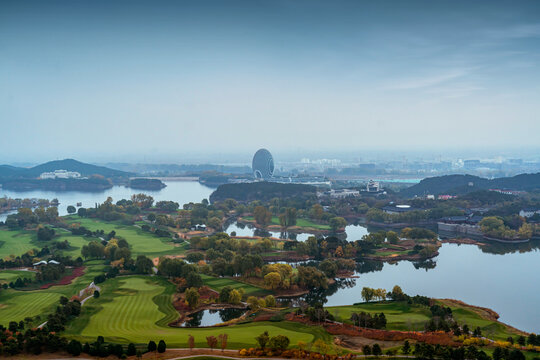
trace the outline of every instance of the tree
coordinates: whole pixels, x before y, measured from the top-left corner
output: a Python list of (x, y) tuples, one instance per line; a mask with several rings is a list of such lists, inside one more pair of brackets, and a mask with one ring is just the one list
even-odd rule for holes
[(337, 266), (336, 262), (333, 261), (329, 259), (324, 259), (319, 265), (319, 270), (320, 270), (329, 278), (333, 278), (335, 277), (338, 270), (338, 266)]
[(191, 287), (193, 288), (188, 288), (185, 292), (185, 298), (188, 304), (192, 309), (196, 307), (198, 303), (200, 296), (197, 290), (198, 289)]
[(372, 347), (372, 354), (376, 356), (382, 355), (382, 350), (379, 344), (375, 343)]
[(254, 296), (249, 296), (246, 301), (248, 305), (251, 310), (258, 310), (260, 307), (260, 303), (258, 298)]
[(386, 239), (387, 239), (389, 243), (393, 244), (397, 244), (399, 241), (399, 237), (397, 233), (393, 231), (388, 231), (386, 234)]
[(188, 345), (190, 349), (191, 352), (195, 346), (195, 341), (194, 337), (190, 334), (189, 336), (188, 334)]
[(405, 341), (402, 347), (402, 353), (406, 355), (408, 355), (410, 353), (411, 347), (410, 349), (410, 344), (408, 340), (405, 340)]
[(166, 344), (164, 340), (160, 340), (157, 347), (157, 351), (160, 353), (164, 353), (166, 350)]
[(218, 217), (213, 217), (209, 219), (208, 218), (207, 224), (209, 227), (218, 231), (220, 231), (222, 230), (222, 226), (221, 221)]
[(153, 264), (152, 260), (143, 255), (139, 255), (136, 260), (135, 263), (135, 269), (136, 273), (141, 274), (151, 274), (153, 271)]
[(51, 228), (42, 226), (39, 226), (37, 232), (37, 237), (39, 241), (49, 241), (53, 238), (55, 234), (55, 230)]
[(97, 290), (95, 290), (93, 294), (94, 298), (96, 299), (100, 297), (100, 292)]
[(228, 334), (224, 333), (217, 336), (219, 337), (220, 345), (222, 351), (222, 353), (227, 346), (228, 336)]
[(256, 206), (253, 212), (255, 220), (257, 224), (264, 227), (271, 223), (272, 216), (271, 212), (267, 210), (264, 206)]
[(363, 287), (361, 294), (362, 298), (367, 302), (371, 301), (374, 297), (375, 296), (374, 289), (367, 287)]
[(127, 349), (126, 355), (128, 356), (132, 356), (136, 355), (137, 350), (134, 344), (133, 343), (129, 343)]
[(155, 342), (152, 340), (150, 341), (149, 342), (147, 347), (148, 351), (149, 352), (153, 352), (157, 350), (157, 346)]
[(268, 345), (272, 350), (285, 350), (289, 345), (290, 341), (288, 337), (283, 335), (278, 335), (273, 337), (269, 340)]
[(265, 297), (265, 301), (266, 307), (275, 307), (276, 305), (276, 301), (274, 296), (273, 295), (269, 295)]
[(242, 295), (241, 294), (238, 290), (234, 289), (230, 291), (229, 296), (228, 302), (232, 304), (238, 304), (240, 303), (242, 299)]
[(347, 224), (346, 220), (344, 218), (340, 217), (334, 217), (330, 219), (329, 224), (333, 232), (337, 232), (340, 229), (344, 228)]
[(217, 346), (218, 340), (215, 336), (208, 336), (209, 337), (206, 337), (207, 342), (208, 346), (211, 348), (211, 352)]
[(264, 276), (264, 281), (266, 286), (273, 290), (274, 289), (278, 288), (281, 282), (282, 281), (281, 276), (278, 272), (270, 272)]
[(71, 205), (70, 204), (67, 208), (67, 212), (70, 214), (74, 214), (77, 211), (75, 207)]
[(255, 338), (258, 344), (260, 349), (265, 349), (270, 339), (268, 332), (269, 331), (266, 331), (264, 332)]
[(371, 355), (371, 347), (368, 345), (364, 345), (362, 349), (363, 354), (366, 355)]
[(131, 199), (134, 205), (135, 205), (142, 209), (146, 209), (151, 207), (154, 201), (153, 197), (150, 196), (142, 193), (138, 194), (136, 194), (132, 195)]
[(87, 213), (87, 212), (86, 208), (82, 208), (82, 207), (77, 210), (77, 213), (80, 218), (81, 217), (86, 217)]
[(151, 222), (157, 221), (156, 220), (156, 215), (153, 213), (149, 213), (147, 216), (147, 220)]

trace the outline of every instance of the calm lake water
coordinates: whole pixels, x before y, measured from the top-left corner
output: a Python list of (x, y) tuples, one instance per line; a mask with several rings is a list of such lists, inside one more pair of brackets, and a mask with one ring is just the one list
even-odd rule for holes
[[(359, 264), (358, 278), (340, 282), (341, 286), (336, 285), (325, 294), (309, 294), (313, 297), (319, 295), (326, 305), (345, 305), (361, 301), (361, 289), (365, 286), (390, 289), (395, 285), (400, 285), (405, 292), (412, 295), (419, 294), (439, 298), (455, 298), (474, 305), (489, 307), (500, 314), (500, 320), (525, 331), (540, 333), (540, 246), (538, 242), (532, 244), (520, 245), (499, 245), (483, 251), (478, 246), (464, 245), (444, 244), (440, 250), (440, 255), (431, 262), (419, 266), (409, 262), (400, 262), (396, 264), (371, 263)], [(60, 202), (59, 211), (61, 215), (65, 215), (67, 206), (82, 202), (83, 207), (90, 207), (102, 202), (110, 195), (115, 201), (143, 192), (152, 196), (157, 200), (172, 200), (182, 204), (190, 202), (198, 202), (209, 197), (213, 190), (196, 182), (167, 181), (167, 187), (159, 191), (143, 191), (117, 186), (103, 192), (94, 193), (80, 192), (58, 192), (42, 191), (16, 192), (0, 189), (0, 195), (15, 198), (57, 198)], [(200, 326), (206, 326), (225, 321), (221, 317), (221, 313), (207, 311), (197, 315), (196, 323), (200, 317)], [(369, 232), (365, 227), (358, 225), (347, 225), (347, 240), (357, 240)], [(254, 229), (233, 224), (226, 231), (236, 231), (239, 236), (252, 236), (256, 234)], [(300, 241), (305, 241), (310, 234), (298, 234), (296, 238)], [(278, 232), (270, 235), (278, 237), (283, 235)], [(0, 220), (5, 220), (5, 216), (0, 216)]]
[(190, 316), (192, 319), (187, 321), (181, 325), (183, 327), (194, 327), (211, 326), (225, 322), (239, 317), (245, 313), (246, 309), (225, 309), (221, 310), (203, 310), (195, 313)]
[[(71, 205), (75, 206), (78, 202), (82, 202), (82, 207), (92, 207), (97, 203), (103, 203), (109, 196), (113, 198), (114, 202), (123, 199), (130, 199), (133, 194), (145, 193), (152, 196), (155, 201), (168, 200), (177, 202), (181, 205), (191, 202), (199, 202), (203, 199), (208, 199), (210, 195), (215, 189), (202, 185), (198, 182), (194, 181), (168, 181), (164, 183), (168, 186), (160, 190), (154, 191), (132, 189), (124, 186), (115, 186), (110, 189), (100, 192), (58, 191), (46, 191), (38, 190), (23, 192), (18, 192), (0, 189), (0, 197), (6, 196), (12, 198), (41, 198), (50, 200), (57, 198), (60, 203), (58, 210), (60, 215), (67, 215), (67, 206)], [(0, 221), (4, 221), (7, 215), (1, 213)]]

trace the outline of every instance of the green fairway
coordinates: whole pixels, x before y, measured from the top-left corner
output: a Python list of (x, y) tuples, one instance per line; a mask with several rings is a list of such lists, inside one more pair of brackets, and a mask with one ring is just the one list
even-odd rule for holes
[(90, 284), (95, 276), (103, 272), (104, 266), (101, 262), (89, 262), (85, 272), (82, 276), (76, 279), (70, 285), (53, 286), (48, 289), (27, 291), (10, 289), (0, 291), (0, 324), (7, 325), (11, 321), (20, 321), (27, 317), (32, 317), (38, 315), (45, 315), (54, 310), (61, 296), (71, 297)]
[(404, 302), (375, 302), (373, 303), (366, 303), (358, 305), (347, 306), (329, 307), (328, 311), (335, 316), (338, 321), (350, 322), (350, 317), (353, 312), (359, 313), (363, 311), (372, 314), (383, 312), (387, 320), (387, 324), (386, 328), (390, 330), (424, 330), (424, 324), (431, 318), (431, 313), (428, 308), (418, 305), (410, 305)]
[(32, 243), (34, 239), (34, 234), (28, 231), (20, 230), (16, 230), (14, 231), (2, 229), (0, 232), (0, 258), (3, 259), (8, 257), (11, 255), (17, 256), (21, 255), (34, 248), (39, 247)]
[(235, 289), (242, 288), (246, 296), (256, 295), (261, 296), (271, 294), (268, 290), (261, 288), (248, 284), (243, 283), (232, 279), (224, 278), (220, 278), (202, 274), (201, 275), (204, 285), (208, 286), (214, 290), (221, 291), (225, 286), (229, 286)]
[(296, 344), (299, 340), (310, 342), (319, 337), (328, 341), (329, 337), (320, 327), (308, 327), (297, 323), (281, 322), (277, 323), (267, 322), (261, 322), (237, 325), (220, 328), (173, 328), (165, 325), (179, 316), (171, 304), (171, 295), (175, 290), (173, 285), (162, 279), (154, 277), (132, 276), (111, 279), (104, 284), (102, 295), (99, 299), (91, 299), (83, 309), (83, 315), (65, 331), (68, 337), (86, 341), (95, 339), (99, 335), (104, 336), (107, 341), (145, 343), (152, 339), (157, 340), (163, 339), (171, 347), (187, 347), (187, 337), (189, 333), (195, 337), (196, 347), (207, 347), (206, 336), (227, 333), (229, 337), (229, 348), (238, 348), (255, 345), (255, 336), (267, 330), (272, 335), (280, 334), (288, 336), (292, 344)]
[(93, 231), (100, 230), (104, 230), (106, 234), (114, 230), (118, 236), (125, 238), (131, 246), (131, 250), (134, 256), (143, 254), (149, 257), (156, 257), (161, 255), (174, 254), (179, 254), (183, 252), (185, 248), (175, 246), (172, 242), (170, 238), (165, 238), (159, 237), (151, 233), (144, 231), (138, 227), (133, 225), (124, 225), (117, 222), (107, 222), (97, 219), (85, 218), (81, 218), (77, 216), (68, 216), (64, 218), (67, 223), (79, 223), (83, 226)]
[(495, 340), (506, 340), (509, 336), (516, 337), (517, 332), (499, 322), (483, 318), (477, 313), (470, 308), (455, 306), (450, 306), (454, 319), (460, 324), (467, 324), (471, 330), (479, 326), (482, 331), (482, 335)]
[(31, 271), (8, 270), (7, 270), (4, 270), (0, 271), (0, 284), (13, 282), (17, 280), (17, 278), (29, 278), (33, 280), (35, 277), (35, 273)]

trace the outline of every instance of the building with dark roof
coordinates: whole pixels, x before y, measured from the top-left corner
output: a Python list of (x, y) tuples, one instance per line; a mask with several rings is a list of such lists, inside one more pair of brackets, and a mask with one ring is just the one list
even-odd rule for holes
[(273, 177), (274, 169), (274, 163), (273, 158), (271, 154), (268, 150), (264, 149), (259, 149), (255, 154), (252, 161), (252, 168), (253, 174), (256, 179), (262, 179), (267, 180)]

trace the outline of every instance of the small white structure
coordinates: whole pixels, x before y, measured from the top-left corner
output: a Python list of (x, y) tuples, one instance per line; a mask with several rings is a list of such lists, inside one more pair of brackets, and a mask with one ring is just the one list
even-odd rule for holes
[(329, 193), (330, 197), (335, 198), (344, 198), (352, 196), (359, 196), (360, 192), (358, 190), (350, 189), (343, 189), (333, 190), (333, 189), (329, 191)]
[(54, 260), (49, 260), (48, 264), (52, 264), (59, 265), (60, 263)]
[(381, 189), (380, 183), (377, 181), (370, 180), (367, 184), (366, 189), (367, 192), (376, 193), (380, 191)]
[(530, 209), (524, 209), (520, 210), (519, 215), (519, 216), (527, 218), (529, 218), (535, 215), (536, 214), (540, 214), (540, 209), (528, 208)]
[(40, 175), (41, 180), (42, 179), (63, 179), (76, 178), (80, 178), (81, 174), (78, 172), (63, 170), (56, 170), (53, 172), (45, 172)]

